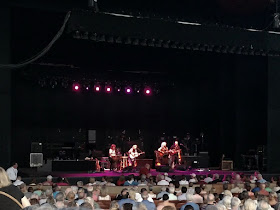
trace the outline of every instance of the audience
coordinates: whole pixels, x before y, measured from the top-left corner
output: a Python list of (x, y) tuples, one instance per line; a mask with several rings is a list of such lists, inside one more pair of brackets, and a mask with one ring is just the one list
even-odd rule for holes
[(138, 182), (134, 180), (134, 175), (130, 175), (129, 174), (128, 179), (124, 184), (124, 186), (137, 186), (138, 184)]
[(193, 197), (193, 202), (198, 204), (202, 204), (203, 203), (203, 199), (201, 195), (200, 196), (201, 190), (201, 188), (199, 187), (195, 187), (195, 193)]
[(182, 177), (179, 183), (181, 185), (188, 185), (189, 183), (186, 178), (186, 176), (182, 176)]
[(178, 200), (177, 196), (173, 194), (176, 192), (175, 191), (175, 187), (171, 187), (167, 188), (169, 189), (169, 195), (168, 193), (169, 197), (169, 200)]
[(178, 199), (179, 201), (186, 200), (187, 187), (183, 186), (181, 189), (182, 194), (178, 196)]
[(117, 186), (123, 186), (126, 181), (125, 180), (125, 176), (123, 175), (121, 175), (117, 181)]
[(148, 210), (154, 210), (156, 209), (156, 205), (152, 202), (148, 201), (149, 195), (148, 191), (143, 191), (141, 194), (142, 199), (143, 199), (141, 203), (145, 205)]
[[(6, 172), (1, 166), (0, 169), (0, 191), (5, 194), (6, 194), (6, 196), (4, 195), (0, 196), (0, 200), (1, 206), (6, 208), (7, 209), (19, 209), (19, 205), (21, 205), (21, 208), (24, 208), (31, 205), (29, 201), (25, 196), (19, 189), (19, 188), (13, 185), (10, 180), (7, 173)], [(7, 199), (7, 196), (12, 196), (18, 202), (16, 202), (11, 199)]]
[(169, 183), (166, 179), (165, 181), (165, 177), (166, 176), (162, 175), (158, 177), (159, 181), (158, 180), (157, 185), (160, 185), (165, 186), (169, 185)]
[(54, 178), (50, 175), (48, 175), (45, 182), (43, 182), (43, 185), (46, 186), (52, 186), (53, 184), (52, 179)]
[(108, 193), (108, 189), (104, 186), (103, 186), (100, 191), (100, 194), (98, 200), (111, 200), (111, 198), (109, 194)]
[(188, 207), (188, 205), (192, 206), (194, 210), (199, 210), (199, 208), (198, 204), (194, 203), (193, 200), (193, 195), (191, 194), (186, 194), (186, 204), (184, 204), (181, 208), (181, 210), (184, 210), (187, 205)]
[(161, 210), (166, 206), (170, 206), (175, 208), (175, 204), (170, 202), (169, 201), (169, 195), (165, 194), (164, 194), (162, 198), (163, 202), (159, 203), (157, 207), (157, 210)]
[(13, 185), (18, 186), (24, 183), (25, 182), (21, 181), (21, 177), (19, 175), (16, 180), (13, 184)]
[[(249, 176), (233, 173), (232, 176), (224, 176), (223, 186), (218, 174), (214, 174), (212, 179), (209, 173), (208, 178), (191, 174), (189, 181), (186, 176), (182, 176), (179, 182), (178, 176), (170, 178), (167, 173), (157, 175), (156, 179), (150, 174), (150, 166), (146, 165), (142, 170), (142, 174), (136, 178), (131, 173), (126, 182), (123, 174), (113, 183), (113, 177), (102, 177), (102, 181), (96, 181), (101, 178), (89, 178), (89, 183), (85, 185), (81, 180), (74, 185), (70, 187), (67, 179), (57, 177), (57, 183), (53, 183), (53, 177), (49, 174), (45, 182), (37, 184), (39, 182), (32, 181), (33, 186), (27, 188), (26, 184), (22, 181), (19, 175), (13, 184), (10, 182), (6, 172), (0, 168), (0, 190), (11, 194), (15, 192), (15, 198), (25, 207), (29, 210), (37, 210), (44, 209), (49, 210), (56, 209), (100, 209), (123, 210), (127, 209), (136, 210), (153, 210), (157, 209), (161, 210), (172, 210), (176, 209), (187, 210), (265, 210), (280, 209), (280, 205), (278, 197), (280, 183), (277, 177), (273, 177), (271, 186), (258, 172), (249, 179)], [(119, 186), (130, 186), (127, 188), (123, 188), (119, 195), (113, 194), (109, 190), (114, 188), (115, 184)], [(155, 194), (152, 187), (156, 185), (161, 186), (161, 192)], [(256, 187), (251, 191), (251, 180), (255, 180)], [(0, 195), (0, 199), (2, 205), (6, 205), (5, 201)], [(7, 190), (8, 186), (12, 191)], [(155, 187), (156, 192), (159, 187)], [(138, 189), (141, 185), (144, 187)], [(7, 178), (5, 179), (5, 173)]]

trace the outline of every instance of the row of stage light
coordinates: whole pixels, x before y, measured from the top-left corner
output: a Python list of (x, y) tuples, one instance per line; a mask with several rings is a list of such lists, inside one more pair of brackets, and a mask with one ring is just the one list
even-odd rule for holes
[(135, 93), (138, 94), (142, 94), (142, 93), (147, 96), (150, 96), (154, 94), (152, 93), (158, 93), (159, 91), (158, 89), (154, 90), (150, 87), (149, 86), (145, 86), (142, 88), (139, 87), (135, 88), (134, 88), (131, 86), (119, 87), (121, 86), (114, 87), (111, 85), (107, 85), (103, 86), (99, 84), (95, 84), (93, 88), (92, 88), (89, 86), (85, 86), (78, 83), (73, 83), (72, 88), (72, 89), (74, 92), (87, 91), (93, 91), (97, 93), (106, 92), (104, 93), (110, 94), (114, 92), (120, 93), (124, 92), (125, 94), (130, 95)]

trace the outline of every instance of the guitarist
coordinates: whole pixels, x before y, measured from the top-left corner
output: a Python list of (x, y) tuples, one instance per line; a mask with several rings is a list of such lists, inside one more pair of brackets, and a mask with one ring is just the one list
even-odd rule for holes
[(166, 142), (162, 142), (161, 145), (160, 149), (159, 147), (158, 150), (158, 158), (161, 164), (162, 165), (166, 165), (170, 164), (168, 162), (169, 151), (167, 145), (167, 143)]
[(136, 158), (142, 154), (144, 153), (139, 150), (137, 145), (133, 145), (131, 149), (128, 152), (129, 157), (128, 162), (129, 162), (129, 166), (133, 166), (136, 167), (137, 165), (137, 163)]
[(170, 149), (171, 161), (171, 165), (176, 164), (181, 164), (181, 150), (179, 145), (178, 140), (176, 140), (173, 145), (172, 145)]

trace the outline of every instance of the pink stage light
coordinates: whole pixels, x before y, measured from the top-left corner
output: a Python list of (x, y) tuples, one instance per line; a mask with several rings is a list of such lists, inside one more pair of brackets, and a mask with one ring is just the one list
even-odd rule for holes
[(73, 86), (73, 90), (75, 91), (79, 91), (80, 89), (80, 85), (78, 83), (74, 83)]
[(144, 94), (147, 95), (151, 95), (152, 93), (152, 92), (151, 88), (147, 87), (144, 89)]
[(132, 88), (131, 87), (127, 87), (126, 86), (125, 91), (127, 94), (131, 94), (132, 92)]
[(112, 87), (110, 86), (106, 86), (105, 89), (107, 93), (111, 93), (112, 91)]
[(95, 85), (94, 89), (96, 92), (100, 92), (101, 91), (101, 87), (99, 85)]

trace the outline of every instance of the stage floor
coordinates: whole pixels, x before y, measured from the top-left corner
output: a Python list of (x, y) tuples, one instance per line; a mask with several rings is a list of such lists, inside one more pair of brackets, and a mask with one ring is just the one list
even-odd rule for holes
[[(70, 178), (77, 177), (100, 177), (104, 176), (117, 177), (121, 175), (127, 176), (131, 174), (134, 174), (135, 176), (139, 176), (139, 173), (137, 172), (123, 172), (107, 171), (103, 171), (105, 172), (85, 173), (80, 173), (74, 172), (76, 173), (66, 172), (53, 172), (52, 175), (54, 176)], [(234, 172), (232, 171), (213, 170), (205, 169), (193, 169), (191, 170), (183, 171), (175, 170), (171, 172), (168, 172), (168, 175), (171, 176), (175, 175), (176, 176), (189, 175), (193, 173), (194, 173), (198, 176), (201, 175), (215, 174), (224, 175), (230, 175)], [(165, 172), (159, 172), (154, 169), (151, 169), (151, 173), (154, 177), (155, 176), (159, 174), (163, 174)], [(251, 174), (254, 172), (249, 172), (245, 174)], [(235, 173), (240, 173), (242, 172), (235, 171)]]

